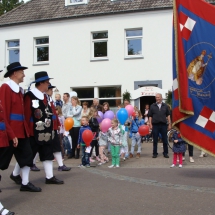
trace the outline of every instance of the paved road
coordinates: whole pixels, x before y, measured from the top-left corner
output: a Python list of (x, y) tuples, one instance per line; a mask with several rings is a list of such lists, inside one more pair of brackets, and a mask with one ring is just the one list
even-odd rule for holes
[(66, 165), (74, 167), (70, 172), (57, 172), (57, 163), (54, 163), (54, 173), (59, 178), (64, 179), (66, 185), (44, 185), (44, 171), (41, 163), (36, 163), (42, 170), (39, 172), (31, 172), (30, 176), (32, 183), (41, 187), (44, 192), (38, 193), (19, 192), (19, 187), (8, 178), (16, 161), (12, 160), (10, 168), (2, 173), (2, 177), (1, 187), (3, 192), (0, 194), (2, 203), (6, 206), (14, 211), (19, 215), (40, 215), (44, 214), (51, 215), (76, 215), (80, 215), (84, 214), (89, 215), (93, 214), (110, 215), (134, 215), (138, 214), (149, 215), (163, 215), (186, 214), (205, 215), (214, 214), (215, 208), (214, 200), (215, 198), (215, 171), (214, 167), (215, 161), (213, 157), (209, 156), (205, 158), (198, 158), (199, 150), (195, 150), (194, 156), (195, 162), (192, 164), (186, 161), (182, 169), (169, 167), (172, 162), (172, 158), (166, 159), (161, 156), (162, 148), (159, 144), (160, 157), (153, 159), (151, 157), (151, 144), (145, 143), (143, 146), (143, 152), (140, 159), (133, 158), (121, 163), (121, 168), (109, 169), (106, 165), (87, 169), (80, 169), (76, 167), (80, 161), (74, 159), (65, 161)]

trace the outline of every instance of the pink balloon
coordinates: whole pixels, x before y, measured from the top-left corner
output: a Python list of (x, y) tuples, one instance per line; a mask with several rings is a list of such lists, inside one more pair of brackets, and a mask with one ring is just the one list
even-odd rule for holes
[(128, 105), (124, 108), (128, 111), (128, 115), (131, 116), (134, 111), (134, 107), (132, 105)]
[(104, 118), (100, 125), (102, 133), (103, 132), (107, 132), (108, 130), (111, 126), (111, 120), (108, 118), (105, 119)]

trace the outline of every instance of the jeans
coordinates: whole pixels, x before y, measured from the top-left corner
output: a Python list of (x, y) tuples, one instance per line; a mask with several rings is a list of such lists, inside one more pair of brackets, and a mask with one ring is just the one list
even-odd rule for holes
[(116, 145), (118, 146), (111, 145), (110, 147), (111, 149), (112, 161), (112, 165), (119, 165), (120, 161), (120, 157), (119, 154), (120, 150), (120, 146)]
[(162, 138), (163, 146), (163, 150), (164, 148), (163, 154), (166, 155), (168, 154), (168, 150), (167, 135), (167, 125), (163, 123), (158, 123), (160, 124), (153, 124), (152, 132), (153, 136), (153, 155), (157, 155), (158, 154), (157, 152), (157, 148), (159, 133), (161, 134)]
[(90, 154), (90, 153), (85, 152), (86, 150), (86, 146), (82, 146), (82, 164), (83, 166), (90, 165), (90, 160), (89, 162)]
[(64, 136), (62, 141), (63, 143), (64, 150), (67, 150), (67, 155), (71, 155), (71, 147), (69, 139), (67, 136)]
[(131, 136), (132, 141), (131, 146), (131, 154), (134, 154), (134, 150), (136, 143), (138, 147), (138, 149), (137, 153), (139, 153), (141, 152), (141, 136), (140, 135), (136, 133), (132, 133), (132, 138)]

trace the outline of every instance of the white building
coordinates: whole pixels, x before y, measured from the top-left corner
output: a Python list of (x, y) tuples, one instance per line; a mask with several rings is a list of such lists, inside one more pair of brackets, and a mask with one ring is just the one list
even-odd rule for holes
[(164, 94), (172, 87), (172, 0), (157, 0), (151, 1), (139, 0), (53, 0), (32, 0), (5, 14), (0, 17), (0, 69), (6, 70), (8, 64), (15, 61), (20, 61), (21, 64), (30, 68), (25, 72), (26, 78), (22, 86), (26, 89), (35, 72), (42, 71), (47, 71), (50, 77), (55, 78), (50, 82), (56, 86), (60, 93), (69, 92), (73, 90), (77, 92), (80, 99), (92, 101), (93, 98), (100, 98), (100, 103), (107, 101), (113, 106), (121, 103), (122, 95), (126, 90), (130, 92), (135, 105), (143, 109), (145, 103), (150, 103), (154, 102), (154, 97), (149, 96), (158, 91)]

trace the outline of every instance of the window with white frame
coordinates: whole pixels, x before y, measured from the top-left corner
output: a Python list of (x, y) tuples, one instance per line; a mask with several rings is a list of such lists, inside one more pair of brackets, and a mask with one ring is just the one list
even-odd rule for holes
[(143, 40), (142, 33), (142, 29), (128, 29), (126, 30), (125, 31), (125, 38), (126, 36), (125, 43), (125, 56), (128, 57), (138, 57), (142, 56), (142, 38)]
[(65, 0), (65, 6), (69, 5), (73, 5), (86, 4), (88, 3), (88, 0)]
[(102, 32), (93, 32), (92, 35), (92, 59), (107, 59), (108, 57), (108, 32), (106, 31)]
[(14, 62), (19, 62), (20, 60), (20, 41), (18, 40), (10, 40), (12, 41), (7, 41), (7, 52), (6, 54), (7, 64), (10, 64)]
[(49, 37), (43, 37), (41, 38), (34, 38), (34, 63), (36, 64), (45, 63), (49, 62)]

